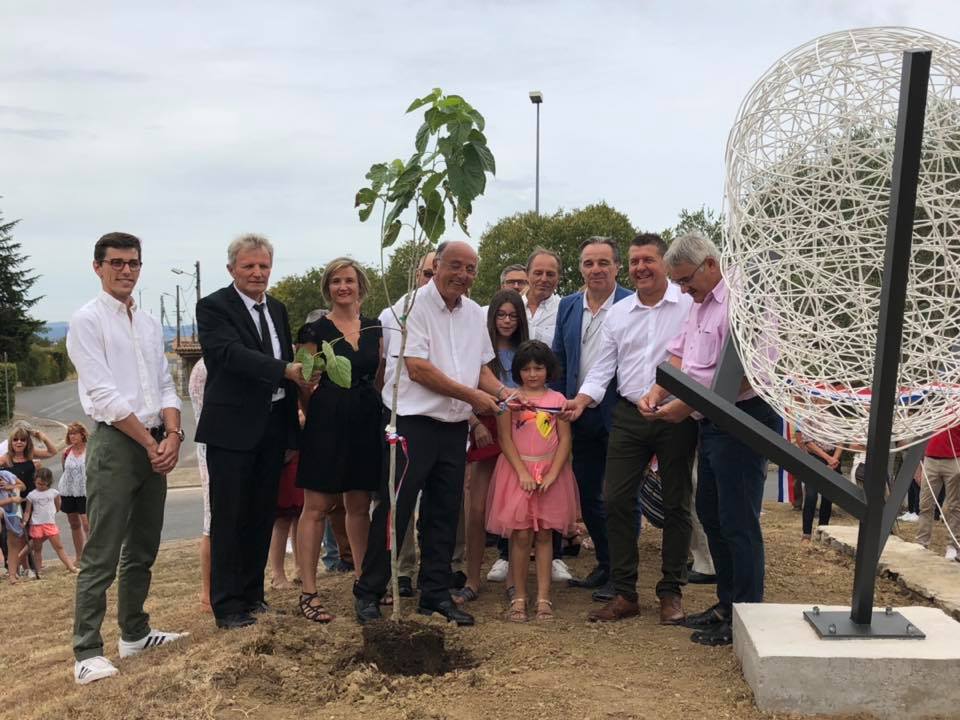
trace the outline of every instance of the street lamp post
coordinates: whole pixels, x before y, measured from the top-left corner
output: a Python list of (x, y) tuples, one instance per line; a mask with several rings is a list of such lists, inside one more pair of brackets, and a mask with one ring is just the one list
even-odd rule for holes
[[(198, 304), (201, 298), (200, 271), (200, 265), (199, 260), (194, 263), (195, 272), (191, 273), (178, 268), (172, 268), (171, 271), (175, 274), (188, 276), (193, 278), (196, 292), (196, 300)], [(196, 328), (194, 320), (192, 336), (195, 341), (196, 338)], [(179, 333), (179, 326), (178, 328), (178, 335)]]
[(531, 101), (536, 107), (536, 166), (535, 189), (535, 212), (539, 216), (539, 191), (540, 157), (539, 139), (540, 135), (540, 106), (543, 101), (543, 94), (539, 91), (530, 91), (529, 96)]

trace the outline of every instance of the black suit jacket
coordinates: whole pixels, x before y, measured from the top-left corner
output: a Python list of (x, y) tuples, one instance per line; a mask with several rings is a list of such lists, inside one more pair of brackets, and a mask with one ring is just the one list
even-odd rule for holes
[(262, 352), (257, 327), (234, 286), (230, 285), (202, 298), (196, 305), (196, 318), (200, 342), (207, 371), (203, 405), (195, 436), (196, 441), (232, 450), (249, 451), (257, 447), (263, 437), (272, 405), (271, 398), (276, 388), (282, 386), (286, 393), (282, 410), (287, 429), (287, 448), (296, 448), (299, 430), (296, 385), (283, 377), (286, 365), (293, 360), (292, 340), (286, 308), (280, 301), (266, 295), (267, 308), (280, 340), (282, 360)]

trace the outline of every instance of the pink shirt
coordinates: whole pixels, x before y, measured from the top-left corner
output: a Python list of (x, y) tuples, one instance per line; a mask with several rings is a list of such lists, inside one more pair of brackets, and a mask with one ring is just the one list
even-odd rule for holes
[[(729, 330), (728, 308), (727, 304), (728, 290), (723, 278), (707, 295), (702, 303), (694, 303), (679, 335), (668, 344), (667, 349), (670, 354), (679, 357), (682, 361), (681, 370), (706, 387), (711, 387), (717, 367)], [(757, 396), (749, 387), (737, 397), (737, 402)], [(702, 418), (701, 414), (694, 412), (693, 418)]]

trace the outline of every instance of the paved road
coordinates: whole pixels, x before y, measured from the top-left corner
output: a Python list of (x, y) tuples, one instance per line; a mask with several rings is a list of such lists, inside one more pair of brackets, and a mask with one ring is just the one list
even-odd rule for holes
[[(161, 539), (162, 542), (195, 538), (199, 538), (202, 528), (202, 501), (199, 487), (169, 489), (167, 496), (164, 523)], [(57, 523), (61, 533), (61, 539), (69, 555), (73, 557), (73, 547), (72, 538), (65, 514), (57, 513)], [(43, 556), (45, 562), (59, 563), (49, 543), (45, 542)]]
[[(89, 427), (92, 423), (85, 415), (80, 405), (76, 380), (70, 380), (59, 383), (31, 388), (17, 388), (15, 412), (26, 416), (52, 420), (65, 424), (76, 421), (82, 421)], [(195, 428), (195, 421), (192, 407), (189, 400), (184, 400), (182, 410), (182, 423), (187, 438), (182, 448), (178, 467), (197, 467), (196, 449), (193, 439)], [(56, 467), (55, 476), (59, 476), (59, 466)]]

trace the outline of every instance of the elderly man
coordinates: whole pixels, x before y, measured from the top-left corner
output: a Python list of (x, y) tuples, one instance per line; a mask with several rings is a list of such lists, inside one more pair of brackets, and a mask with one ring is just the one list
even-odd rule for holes
[(553, 342), (560, 299), (556, 292), (560, 278), (561, 261), (559, 255), (553, 251), (542, 247), (536, 247), (529, 256), (526, 267), (528, 286), (524, 299), (528, 319), (529, 339), (542, 341), (549, 346)]
[(77, 371), (80, 400), (85, 413), (98, 424), (87, 445), (87, 506), (91, 528), (77, 579), (73, 642), (75, 658), (74, 677), (77, 684), (87, 684), (117, 674), (117, 669), (105, 656), (100, 630), (106, 610), (107, 590), (119, 571), (118, 620), (121, 630), (118, 648), (121, 659), (180, 638), (182, 634), (153, 630), (143, 606), (150, 588), (151, 570), (159, 548), (166, 494), (166, 475), (175, 467), (183, 438), (179, 400), (168, 368), (160, 323), (135, 305), (132, 295), (142, 268), (140, 240), (132, 235), (116, 232), (102, 236), (95, 245), (93, 267), (101, 282), (102, 292), (72, 315), (67, 338), (67, 352)]
[(227, 269), (234, 282), (198, 301), (196, 312), (199, 337), (208, 374), (203, 397), (203, 410), (197, 424), (196, 441), (206, 443), (211, 515), (211, 603), (216, 625), (227, 630), (255, 624), (256, 615), (265, 611), (263, 579), (275, 515), (278, 484), (285, 452), (297, 447), (299, 424), (297, 414), (297, 388), (309, 387), (302, 377), (302, 364), (293, 362), (292, 340), (286, 306), (266, 293), (273, 261), (273, 247), (269, 240), (259, 235), (244, 235), (230, 243), (227, 252)]
[(660, 603), (660, 624), (676, 624), (684, 619), (680, 590), (686, 582), (691, 533), (692, 466), (698, 430), (691, 418), (679, 423), (646, 420), (636, 406), (655, 383), (656, 366), (668, 358), (667, 345), (678, 334), (689, 313), (692, 300), (667, 278), (663, 257), (668, 247), (658, 234), (640, 234), (633, 240), (629, 249), (629, 272), (637, 292), (611, 308), (601, 331), (601, 343), (597, 358), (587, 373), (576, 398), (567, 404), (573, 421), (587, 408), (602, 403), (611, 380), (616, 377), (619, 397), (613, 410), (604, 481), (614, 597), (606, 606), (588, 615), (592, 621), (614, 621), (639, 614), (637, 590), (638, 565), (637, 532), (634, 504), (647, 464), (656, 456), (662, 481), (663, 512), (662, 575), (655, 589)]
[[(586, 290), (564, 297), (560, 303), (553, 346), (565, 373), (552, 385), (570, 399), (575, 398), (585, 378), (599, 355), (602, 337), (601, 330), (614, 304), (630, 296), (632, 292), (618, 285), (616, 278), (620, 267), (619, 250), (615, 241), (605, 237), (590, 237), (580, 247), (580, 270)], [(609, 583), (610, 561), (603, 493), (603, 481), (612, 411), (617, 398), (616, 382), (611, 382), (602, 400), (596, 407), (586, 408), (572, 425), (572, 464), (579, 488), (582, 516), (595, 547), (597, 566), (582, 580), (570, 579), (571, 586), (598, 589)]]
[[(416, 301), (407, 319), (407, 341), (403, 358), (388, 356), (382, 397), (385, 405), (385, 417), (389, 420), (395, 382), (398, 386), (396, 433), (405, 442), (397, 447), (397, 477), (405, 477), (398, 490), (395, 514), (397, 537), (403, 538), (421, 490), (421, 557), (419, 613), (427, 615), (437, 613), (460, 625), (473, 625), (473, 617), (456, 606), (449, 592), (450, 568), (462, 499), (466, 454), (467, 420), (472, 412), (495, 414), (507, 391), (485, 364), (495, 357), (481, 308), (466, 296), (477, 274), (477, 254), (467, 243), (456, 241), (441, 246), (433, 263), (435, 277), (418, 292)], [(380, 618), (379, 601), (386, 591), (391, 572), (387, 538), (391, 507), (386, 474), (376, 502), (361, 575), (354, 587), (356, 617), (361, 624)]]
[[(409, 522), (402, 544), (402, 550), (398, 556), (398, 584), (401, 597), (411, 597), (415, 596), (413, 579), (417, 566), (417, 544), (415, 536), (416, 522)], [(385, 308), (378, 317), (383, 328), (383, 352), (385, 357), (391, 357), (391, 348), (394, 356), (399, 352), (400, 330), (397, 320), (403, 313), (403, 307), (406, 296), (402, 296), (392, 307)], [(433, 262), (437, 253), (445, 247), (446, 243), (441, 243), (436, 250), (428, 252), (420, 260), (415, 275), (416, 288), (423, 288), (434, 276)], [(462, 512), (461, 508), (461, 519), (459, 523), (453, 558), (455, 564), (462, 562), (464, 551), (464, 534)], [(418, 301), (421, 296), (418, 291)], [(458, 583), (452, 582), (452, 587)], [(452, 580), (458, 573), (454, 573)]]
[[(699, 448), (696, 510), (707, 536), (717, 575), (717, 603), (703, 612), (689, 616), (683, 624), (695, 630), (691, 640), (708, 645), (726, 645), (732, 642), (731, 618), (733, 602), (762, 602), (764, 589), (764, 545), (759, 519), (762, 503), (767, 462), (766, 458), (677, 399), (667, 401), (668, 391), (656, 385), (640, 400), (639, 409), (649, 421), (683, 422), (692, 415), (699, 420)], [(728, 309), (728, 290), (722, 275), (717, 247), (700, 233), (690, 233), (675, 239), (664, 259), (672, 280), (693, 298), (694, 304), (681, 332), (669, 345), (670, 362), (707, 387), (711, 386), (729, 332)], [(779, 430), (779, 419), (773, 411), (750, 387), (744, 378), (735, 404), (772, 430)]]

